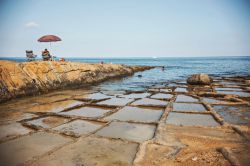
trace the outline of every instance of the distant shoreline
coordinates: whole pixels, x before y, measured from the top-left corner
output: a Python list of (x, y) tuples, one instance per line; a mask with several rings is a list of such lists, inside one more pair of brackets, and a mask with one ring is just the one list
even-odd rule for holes
[[(201, 59), (206, 58), (225, 58), (227, 57), (232, 58), (236, 57), (234, 58), (245, 57), (250, 58), (250, 55), (241, 55), (237, 56), (233, 55), (232, 56), (224, 55), (226, 56), (222, 55), (218, 55), (220, 56), (154, 56), (138, 57), (135, 56), (131, 57), (64, 57), (67, 59), (154, 59), (156, 57), (158, 59), (175, 58), (173, 59), (178, 58), (203, 58)], [(0, 60), (17, 59), (26, 59), (26, 57), (24, 56), (17, 57), (13, 56), (14, 57), (0, 57)], [(39, 58), (40, 60), (43, 58)]]

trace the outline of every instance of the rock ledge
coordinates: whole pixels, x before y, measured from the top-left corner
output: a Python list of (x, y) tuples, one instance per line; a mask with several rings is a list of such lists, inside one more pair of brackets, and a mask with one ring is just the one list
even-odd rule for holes
[(42, 92), (46, 92), (53, 89), (57, 89), (65, 87), (76, 86), (83, 86), (91, 84), (100, 82), (112, 78), (119, 77), (131, 75), (136, 72), (150, 69), (153, 67), (143, 66), (130, 66), (114, 64), (93, 64), (73, 62), (47, 62), (43, 61), (29, 62), (19, 63), (11, 61), (0, 61), (0, 102), (2, 102), (14, 98), (22, 96), (31, 95), (37, 94)]

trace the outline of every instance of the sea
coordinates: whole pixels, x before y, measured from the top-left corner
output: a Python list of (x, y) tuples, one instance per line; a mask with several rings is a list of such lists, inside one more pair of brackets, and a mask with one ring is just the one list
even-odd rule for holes
[[(124, 78), (109, 80), (94, 86), (95, 89), (102, 90), (113, 90), (117, 91), (130, 90), (138, 90), (140, 91), (152, 86), (156, 86), (165, 84), (172, 81), (177, 81), (181, 80), (185, 81), (187, 77), (193, 74), (200, 73), (206, 73), (212, 76), (250, 76), (250, 56), (246, 56), (228, 57), (222, 56), (224, 57), (173, 57), (159, 58), (155, 57), (149, 58), (69, 58), (65, 60), (70, 61), (76, 62), (97, 63), (101, 63), (99, 62), (118, 64), (133, 65), (137, 65), (158, 66), (156, 68), (142, 72), (135, 73), (133, 76), (129, 76)], [(21, 62), (27, 61), (25, 58), (6, 58), (0, 57), (0, 60), (11, 60)], [(164, 69), (162, 68), (164, 65)]]

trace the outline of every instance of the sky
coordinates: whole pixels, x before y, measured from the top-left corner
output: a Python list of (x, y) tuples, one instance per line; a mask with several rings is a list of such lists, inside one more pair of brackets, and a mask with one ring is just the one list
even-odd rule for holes
[[(60, 57), (96, 57), (100, 58), (109, 57), (174, 57), (197, 56), (250, 56), (250, 0), (0, 0), (0, 57), (25, 57), (25, 50), (33, 50), (35, 54), (40, 55), (43, 48), (48, 48), (53, 55)], [(49, 43), (41, 43), (37, 42), (39, 37), (49, 34), (58, 35), (63, 41), (52, 43), (50, 48)]]

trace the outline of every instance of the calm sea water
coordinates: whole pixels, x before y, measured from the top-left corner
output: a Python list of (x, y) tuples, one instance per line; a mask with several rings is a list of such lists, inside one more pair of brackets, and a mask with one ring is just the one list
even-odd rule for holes
[[(142, 90), (147, 87), (154, 85), (165, 83), (169, 81), (186, 79), (186, 77), (192, 74), (199, 73), (207, 73), (213, 76), (223, 76), (250, 75), (250, 59), (249, 55), (244, 57), (207, 57), (199, 58), (195, 57), (175, 58), (120, 58), (110, 58), (102, 59), (92, 58), (94, 59), (86, 58), (71, 58), (66, 60), (72, 61), (94, 63), (98, 63), (102, 61), (106, 63), (122, 64), (133, 65), (138, 65), (161, 66), (165, 66), (165, 70), (158, 68), (142, 72), (137, 73), (133, 76), (120, 79), (107, 81), (94, 87), (103, 90)], [(0, 58), (0, 60), (3, 59), (13, 60), (21, 62), (26, 60), (23, 58)], [(138, 77), (138, 75), (142, 75), (142, 77)]]

